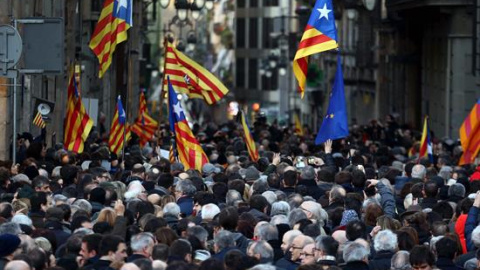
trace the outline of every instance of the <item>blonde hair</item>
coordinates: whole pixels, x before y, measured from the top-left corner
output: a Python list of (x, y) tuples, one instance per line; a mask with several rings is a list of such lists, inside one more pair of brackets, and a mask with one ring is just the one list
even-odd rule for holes
[(99, 213), (98, 217), (96, 221), (97, 223), (102, 222), (106, 222), (112, 227), (114, 226), (116, 218), (116, 214), (113, 208), (108, 207), (103, 209), (99, 212)]
[(175, 197), (171, 195), (164, 195), (161, 199), (160, 204), (162, 208), (167, 204), (172, 202), (176, 202)]

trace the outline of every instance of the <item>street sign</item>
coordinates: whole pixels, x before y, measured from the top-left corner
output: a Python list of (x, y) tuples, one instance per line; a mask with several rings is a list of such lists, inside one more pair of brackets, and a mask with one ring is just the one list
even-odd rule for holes
[(18, 63), (22, 53), (22, 40), (17, 30), (13, 26), (9, 25), (0, 25), (0, 77), (7, 77), (12, 78), (17, 76), (18, 72), (12, 68)]

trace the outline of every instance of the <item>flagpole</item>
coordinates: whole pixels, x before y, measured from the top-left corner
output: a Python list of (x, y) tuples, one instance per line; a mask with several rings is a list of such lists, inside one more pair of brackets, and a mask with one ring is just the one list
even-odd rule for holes
[(165, 49), (164, 58), (164, 65), (162, 82), (160, 96), (160, 102), (159, 107), (160, 105), (159, 112), (159, 123), (162, 123), (162, 105), (165, 95), (165, 88), (164, 90), (166, 75), (166, 70), (167, 48), (168, 44), (167, 41), (167, 37), (164, 37), (164, 51)]

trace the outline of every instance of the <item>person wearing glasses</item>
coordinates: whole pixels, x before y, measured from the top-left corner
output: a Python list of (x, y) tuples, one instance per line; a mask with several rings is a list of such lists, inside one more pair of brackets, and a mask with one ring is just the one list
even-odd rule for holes
[(292, 262), (287, 269), (287, 270), (291, 269), (295, 269), (300, 265), (301, 259), (300, 257), (304, 247), (309, 244), (313, 244), (315, 242), (314, 241), (311, 237), (303, 235), (298, 235), (300, 236), (295, 237), (290, 248), (291, 256), (291, 260)]
[(315, 263), (315, 243), (311, 243), (306, 245), (305, 246), (300, 254), (301, 264), (302, 265), (314, 265)]

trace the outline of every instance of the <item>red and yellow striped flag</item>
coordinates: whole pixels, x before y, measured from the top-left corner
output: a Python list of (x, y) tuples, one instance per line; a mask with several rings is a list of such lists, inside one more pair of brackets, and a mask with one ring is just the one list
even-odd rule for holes
[(463, 154), (460, 159), (459, 165), (469, 164), (473, 163), (479, 152), (480, 148), (480, 98), (475, 104), (470, 113), (466, 118), (463, 123), (459, 131), (460, 135), (460, 139), (463, 150)]
[(127, 40), (127, 31), (132, 25), (132, 0), (105, 0), (100, 16), (90, 41), (89, 46), (97, 57), (99, 61), (99, 77), (101, 78), (105, 73), (109, 67), (112, 61), (112, 56), (116, 48), (117, 44)]
[(185, 170), (194, 169), (201, 171), (204, 164), (208, 163), (208, 159), (205, 153), (193, 134), (188, 124), (185, 113), (170, 82), (169, 84), (169, 92), (168, 96), (169, 100), (169, 112), (170, 128), (174, 135), (176, 145), (175, 146), (177, 157), (184, 166)]
[(298, 136), (303, 136), (304, 134), (304, 132), (303, 127), (299, 118), (298, 114), (295, 113), (294, 115), (295, 129), (295, 134), (300, 135)]
[(240, 119), (244, 133), (245, 142), (246, 144), (249, 155), (252, 160), (252, 161), (256, 161), (259, 159), (259, 155), (256, 146), (255, 142), (252, 136), (249, 128), (248, 123), (243, 112), (244, 111), (240, 111)]
[(131, 129), (131, 131), (135, 133), (139, 136), (140, 140), (140, 145), (143, 147), (153, 136), (155, 132), (158, 128), (158, 122), (148, 115), (148, 110), (146, 101), (145, 96), (143, 92), (141, 92), (140, 97), (139, 111), (138, 116), (136, 120)]
[(34, 119), (33, 120), (33, 124), (37, 126), (42, 129), (46, 127), (46, 124), (42, 117), (42, 115), (38, 110), (37, 113)]
[(175, 155), (173, 147), (175, 146), (171, 145), (169, 151), (169, 160), (172, 165), (175, 161), (176, 163), (176, 159), (177, 159)]
[(308, 56), (318, 53), (338, 48), (335, 24), (335, 19), (333, 15), (333, 6), (331, 0), (317, 0), (311, 14), (303, 35), (298, 47), (293, 63), (293, 70), (299, 85), (299, 92), (301, 93), (301, 97), (303, 98), (307, 80), (308, 60)]
[(118, 95), (117, 102), (117, 106), (115, 107), (115, 111), (110, 130), (109, 140), (108, 142), (110, 151), (118, 155), (123, 148), (125, 142), (127, 142), (130, 138), (130, 131), (126, 122), (126, 114), (121, 101), (121, 97)]
[(421, 140), (420, 144), (418, 162), (420, 162), (420, 159), (424, 157), (428, 157), (431, 163), (433, 163), (433, 152), (429, 129), (428, 126), (428, 116), (425, 116), (424, 123)]
[(69, 81), (66, 115), (64, 125), (65, 130), (64, 135), (64, 149), (77, 153), (82, 153), (84, 149), (84, 144), (93, 126), (93, 120), (89, 117), (83, 104), (77, 86), (73, 70), (72, 70)]
[(228, 90), (224, 84), (211, 73), (176, 49), (172, 44), (167, 41), (165, 61), (164, 84), (165, 89), (168, 89), (167, 75), (168, 77), (169, 75), (171, 84), (175, 87), (178, 92), (187, 94), (191, 98), (198, 98), (203, 99), (210, 105), (215, 103), (228, 93)]

